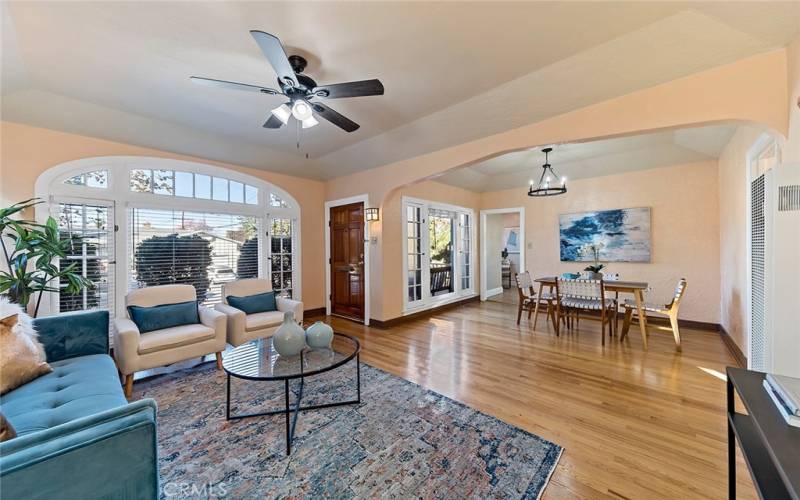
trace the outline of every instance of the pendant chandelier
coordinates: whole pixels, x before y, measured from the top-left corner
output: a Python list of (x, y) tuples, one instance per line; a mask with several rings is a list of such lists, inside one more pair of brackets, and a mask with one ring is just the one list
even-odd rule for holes
[(545, 155), (545, 162), (542, 166), (543, 170), (539, 180), (538, 184), (534, 184), (534, 180), (531, 180), (528, 195), (534, 197), (554, 196), (563, 194), (567, 192), (566, 181), (566, 177), (561, 177), (559, 185), (559, 178), (555, 173), (548, 161), (548, 155), (552, 150), (552, 148), (545, 148), (541, 150)]

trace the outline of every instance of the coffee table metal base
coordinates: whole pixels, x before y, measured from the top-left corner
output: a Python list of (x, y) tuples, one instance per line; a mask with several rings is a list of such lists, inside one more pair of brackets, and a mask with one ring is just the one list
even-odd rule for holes
[(304, 382), (304, 377), (299, 377), (300, 385), (296, 401), (294, 405), (290, 405), (290, 379), (284, 379), (284, 395), (285, 405), (284, 409), (273, 410), (255, 413), (232, 415), (230, 402), (231, 398), (231, 375), (227, 372), (226, 411), (226, 420), (234, 420), (253, 417), (285, 414), (286, 438), (286, 454), (290, 455), (297, 421), (300, 411), (320, 409), (347, 405), (360, 404), (361, 400), (360, 373), (360, 354), (356, 356), (356, 382), (357, 398), (353, 400), (305, 406), (301, 406), (303, 396)]

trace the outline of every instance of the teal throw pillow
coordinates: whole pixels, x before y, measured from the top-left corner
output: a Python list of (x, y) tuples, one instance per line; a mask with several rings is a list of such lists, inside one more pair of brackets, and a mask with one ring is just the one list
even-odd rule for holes
[(263, 293), (253, 295), (240, 297), (236, 296), (226, 296), (229, 305), (248, 314), (253, 314), (263, 312), (277, 311), (277, 307), (275, 294), (274, 291)]
[(184, 325), (200, 323), (199, 317), (198, 304), (195, 300), (186, 302), (171, 304), (164, 304), (150, 307), (134, 306), (128, 306), (128, 310), (130, 318), (137, 326), (141, 334), (142, 333)]

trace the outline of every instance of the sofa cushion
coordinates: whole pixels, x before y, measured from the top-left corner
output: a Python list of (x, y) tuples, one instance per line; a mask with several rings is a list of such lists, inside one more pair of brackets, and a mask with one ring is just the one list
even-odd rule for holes
[(3, 412), (14, 427), (18, 436), (47, 429), (73, 420), (127, 404), (121, 388), (115, 364), (108, 355), (97, 354), (58, 361), (50, 364), (54, 371), (25, 384), (0, 398), (0, 404)]
[(197, 301), (188, 301), (183, 303), (165, 304), (149, 307), (145, 307), (133, 305), (129, 305), (128, 309), (131, 320), (137, 325), (140, 333), (144, 333), (183, 325), (187, 325), (200, 323)]
[(141, 334), (139, 340), (139, 345), (138, 350), (139, 354), (146, 354), (174, 348), (199, 342), (213, 338), (215, 335), (215, 330), (202, 324), (194, 324), (178, 326)]
[(277, 307), (275, 293), (271, 291), (263, 293), (246, 296), (227, 296), (226, 298), (229, 305), (244, 312), (249, 315), (258, 313), (276, 311)]
[(264, 312), (252, 314), (246, 316), (246, 331), (260, 330), (261, 329), (280, 325), (282, 322), (284, 313), (280, 311), (272, 311), (270, 312)]

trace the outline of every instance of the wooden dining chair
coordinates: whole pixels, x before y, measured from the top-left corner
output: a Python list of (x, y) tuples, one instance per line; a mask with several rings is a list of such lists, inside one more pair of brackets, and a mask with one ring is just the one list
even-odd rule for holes
[(556, 296), (553, 290), (554, 285), (551, 285), (546, 292), (541, 285), (540, 287), (540, 291), (535, 300), (533, 327), (535, 331), (537, 325), (539, 312), (542, 307), (546, 307), (545, 311), (546, 317), (552, 321), (553, 325), (556, 330), (556, 334), (558, 335), (558, 326), (555, 320), (556, 306)]
[[(564, 323), (569, 329), (573, 324), (578, 325), (581, 311), (599, 312), (601, 324), (601, 343), (605, 345), (606, 325), (608, 325), (609, 336), (613, 335), (615, 328), (615, 320), (617, 304), (613, 298), (606, 298), (604, 282), (600, 280), (565, 279), (558, 277), (556, 281), (556, 310), (557, 324)], [(596, 316), (591, 315), (586, 318), (597, 319)]]
[[(672, 299), (668, 304), (660, 305), (662, 304), (644, 303), (642, 306), (643, 311), (653, 313), (664, 315), (668, 317), (675, 342), (677, 351), (682, 351), (678, 319), (678, 313), (681, 301), (687, 286), (687, 280), (681, 277), (675, 287)], [(628, 299), (623, 304), (625, 313), (620, 340), (623, 340), (627, 334), (632, 320), (633, 313), (637, 311), (637, 306), (635, 301)]]
[(523, 311), (528, 311), (528, 319), (530, 319), (531, 312), (533, 311), (536, 294), (533, 288), (533, 284), (529, 272), (525, 271), (515, 275), (519, 299), (518, 305), (517, 324), (520, 325), (521, 316)]

